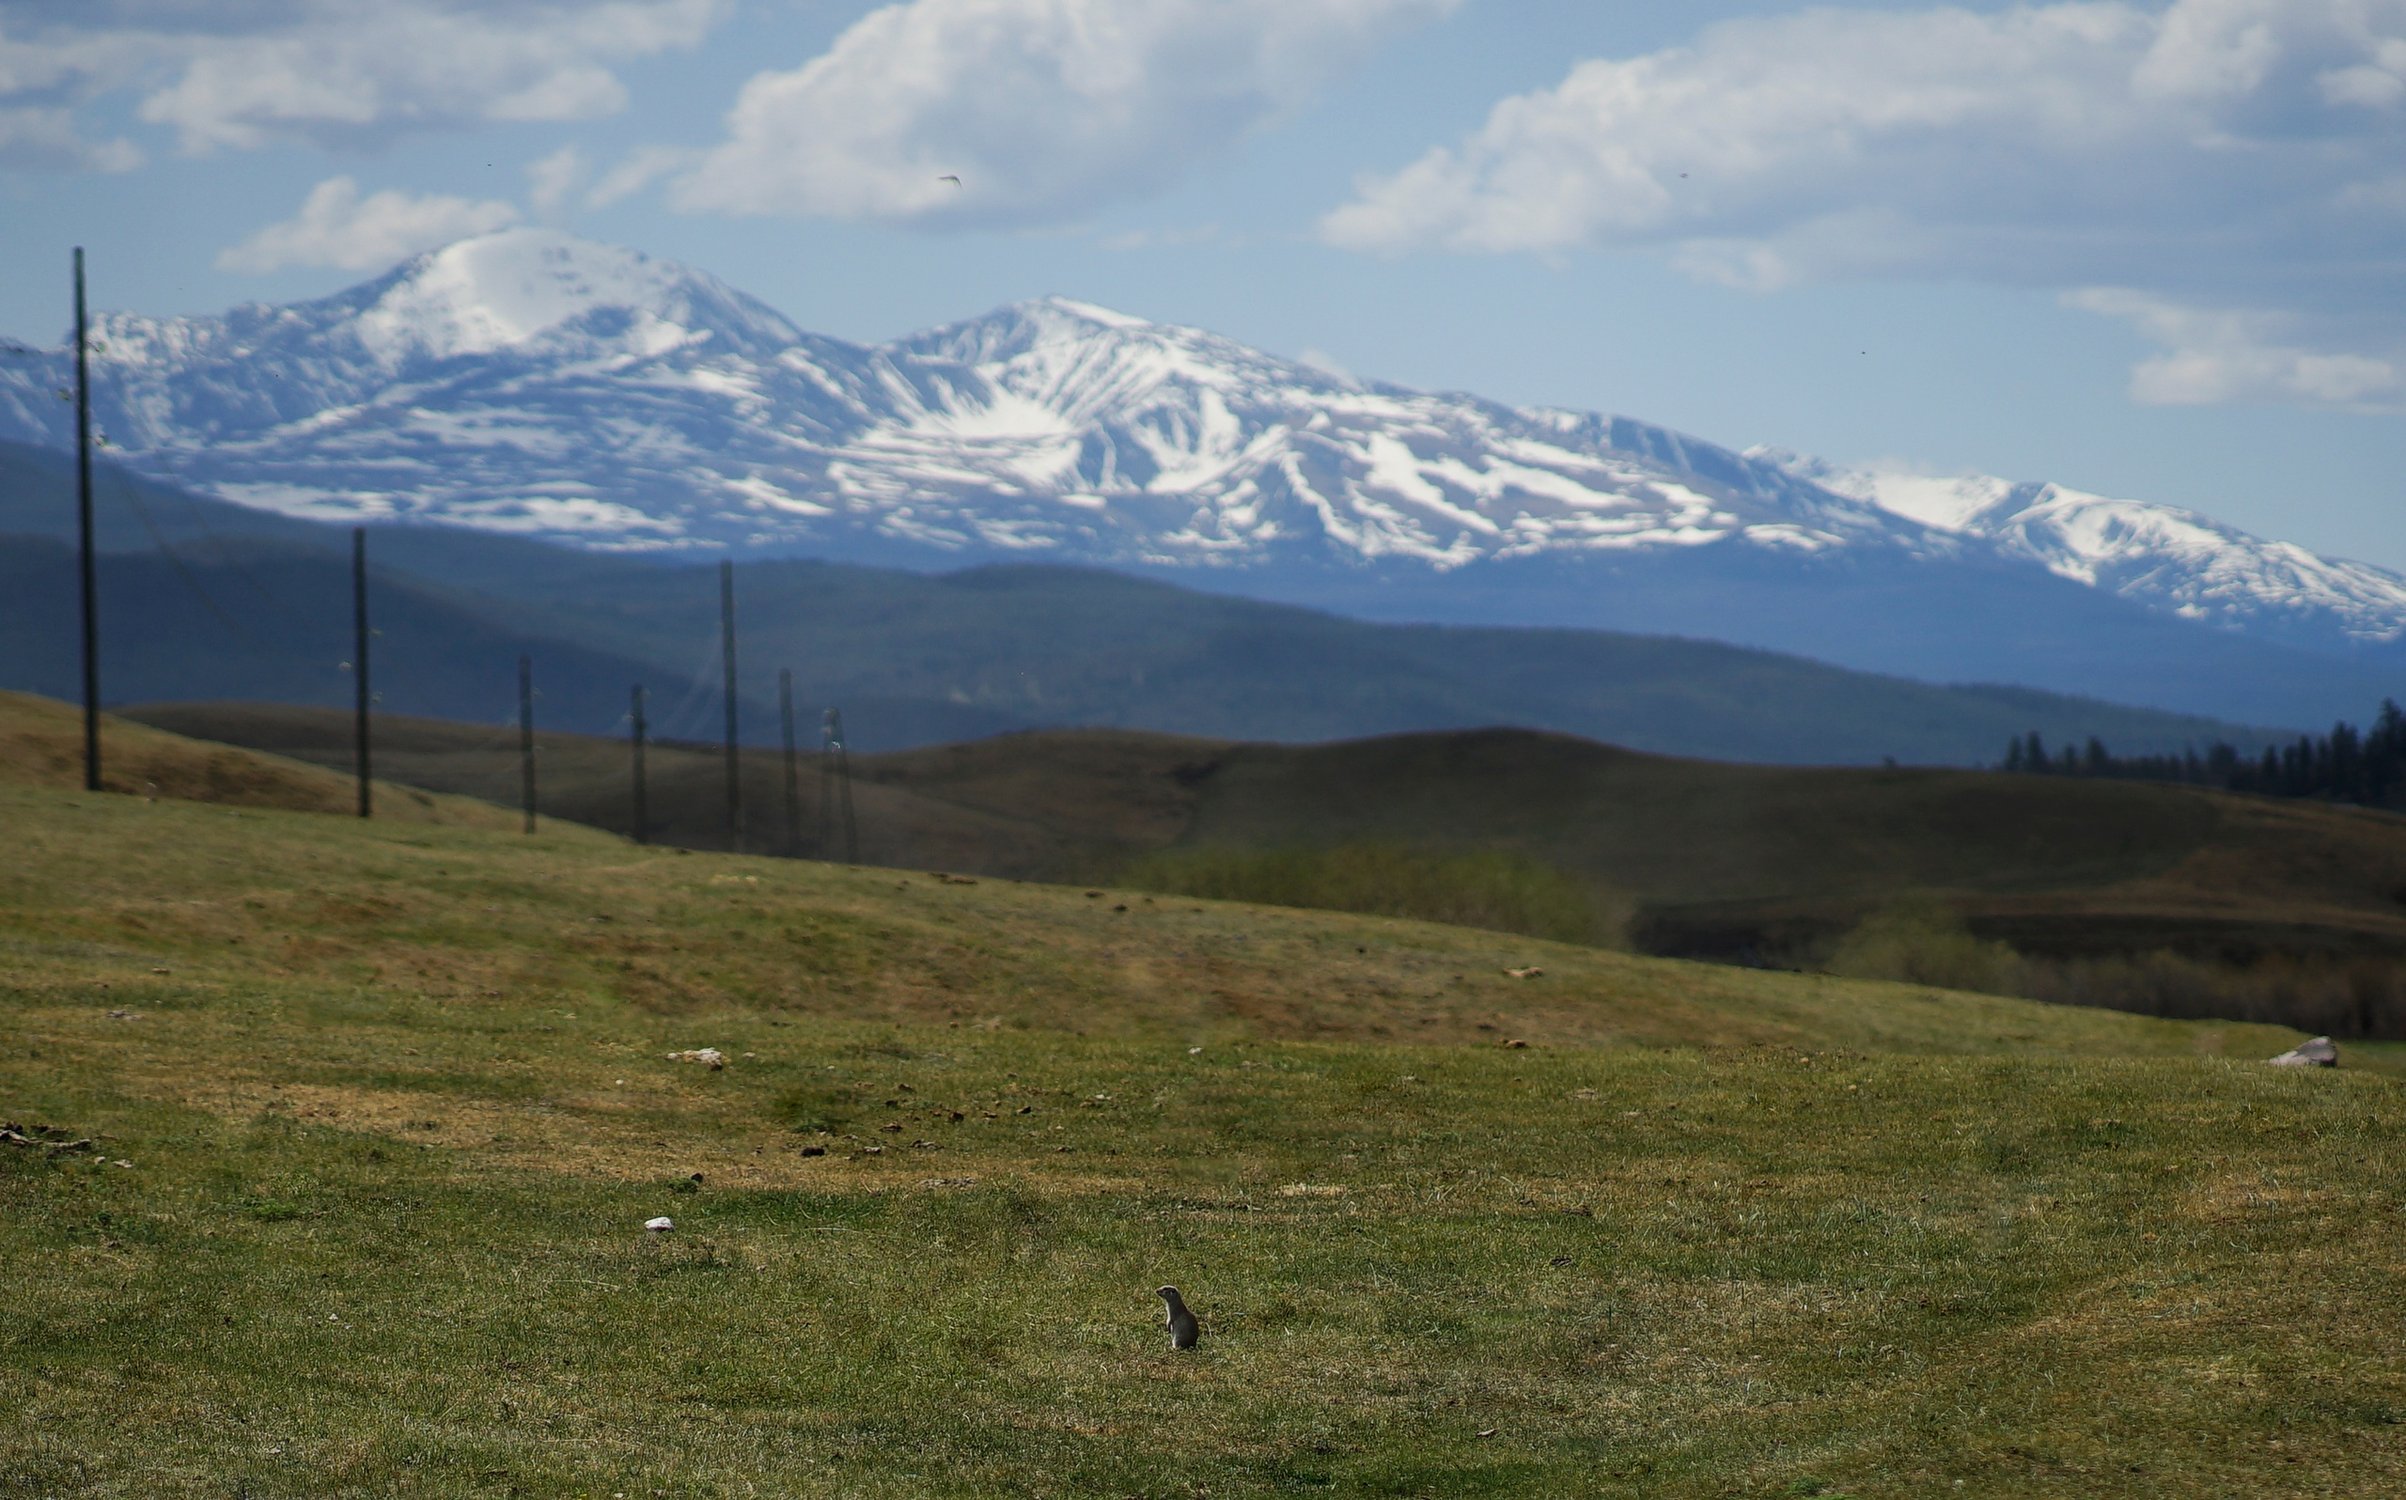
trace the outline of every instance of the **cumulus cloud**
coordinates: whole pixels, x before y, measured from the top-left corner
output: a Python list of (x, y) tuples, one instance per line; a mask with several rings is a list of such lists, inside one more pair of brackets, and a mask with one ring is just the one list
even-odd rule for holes
[(267, 226), (216, 256), (217, 269), (242, 272), (267, 272), (290, 267), (328, 267), (356, 271), (380, 269), (424, 250), (516, 222), (519, 211), (508, 203), (386, 190), (362, 197), (354, 179), (340, 175), (317, 184), (293, 219)]
[(2406, 404), (2406, 349), (2385, 355), (2318, 347), (2300, 338), (2302, 320), (2291, 314), (2255, 309), (2215, 309), (2188, 306), (2126, 288), (2085, 288), (2063, 295), (2066, 305), (2126, 321), (2166, 352), (2137, 364), (2132, 373), (2131, 396), (2144, 405), (2211, 405), (2246, 400), (2296, 401), (2372, 411), (2396, 411)]
[[(2406, 0), (2177, 0), (2155, 7), (2077, 0), (1988, 12), (1819, 10), (1719, 24), (1685, 46), (1633, 58), (1581, 61), (1557, 86), (1503, 100), (1477, 132), (1384, 175), (1369, 175), (1318, 227), (1326, 242), (1363, 251), (1564, 254), (1610, 246), (1652, 249), (1697, 278), (1761, 290), (1846, 277), (1945, 276), (2043, 288), (2138, 287), (2161, 308), (2253, 308), (2295, 318), (2374, 310), (2353, 351), (2284, 345), (2257, 322), (2248, 343), (2204, 339), (2197, 323), (2139, 375), (2142, 398), (2342, 400), (2385, 362), (2406, 318), (2394, 246), (2406, 223), (2397, 163), (2406, 158)], [(2169, 327), (2119, 302), (2110, 310), (2156, 335)]]
[(23, 0), (0, 0), (0, 170), (123, 170), (139, 163), (139, 151), (128, 141), (95, 142), (78, 126), (75, 110), (103, 87), (106, 79), (122, 75), (137, 63), (137, 51), (109, 37), (79, 34), (56, 37), (34, 34), (19, 13)]
[(806, 214), (900, 222), (994, 225), (1062, 222), (1117, 198), (1152, 191), (1194, 163), (1297, 107), (1326, 79), (1393, 33), (1449, 12), (1460, 0), (911, 0), (875, 11), (845, 32), (824, 55), (793, 71), (763, 73), (746, 84), (728, 118), (728, 136), (672, 185), (672, 204), (687, 211)]
[(104, 97), (125, 97), (142, 121), (171, 129), (187, 151), (250, 148), (280, 140), (369, 143), (401, 131), (496, 121), (587, 119), (621, 109), (627, 97), (613, 64), (696, 43), (731, 9), (734, 0), (531, 0), (471, 6), (454, 0), (153, 0), (0, 0), (0, 110), (42, 103), (71, 109)]

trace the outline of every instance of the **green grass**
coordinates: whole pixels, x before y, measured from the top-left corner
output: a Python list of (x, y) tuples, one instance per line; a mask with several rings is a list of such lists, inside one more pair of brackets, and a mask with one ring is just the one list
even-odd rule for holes
[[(16, 1282), (0, 1342), (12, 1413), (0, 1427), (0, 1495), (505, 1495), (2389, 1495), (2406, 1488), (2404, 1107), (2392, 1078), (2358, 1064), (2310, 1075), (2260, 1066), (2293, 1032), (2171, 1022), (1898, 986), (1715, 969), (1414, 922), (636, 849), (577, 829), (516, 835), (0, 787), (13, 856), (0, 870), (0, 1118), (95, 1140), (94, 1152), (0, 1144), (0, 1248)], [(1180, 1284), (1206, 1327), (1197, 1351), (1170, 1352), (1152, 1287)], [(728, 1053), (721, 1073), (664, 1056), (703, 1045)]]
[(1587, 881), (1538, 861), (1502, 850), (1437, 851), (1389, 843), (1357, 843), (1325, 848), (1250, 849), (1225, 846), (1169, 849), (1134, 860), (1120, 875), (1129, 885), (1161, 893), (1448, 923), (1583, 944), (1620, 947), (1626, 942), (1627, 904), (1612, 902)]

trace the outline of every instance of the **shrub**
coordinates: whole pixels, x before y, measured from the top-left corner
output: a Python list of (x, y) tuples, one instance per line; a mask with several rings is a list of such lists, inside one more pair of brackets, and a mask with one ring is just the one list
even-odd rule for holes
[(2025, 987), (2024, 961), (2007, 944), (1980, 939), (1970, 932), (1960, 912), (1933, 898), (1910, 898), (1877, 910), (1837, 941), (1823, 965), (1832, 974), (1850, 978), (1886, 980), (1998, 994), (2021, 994)]

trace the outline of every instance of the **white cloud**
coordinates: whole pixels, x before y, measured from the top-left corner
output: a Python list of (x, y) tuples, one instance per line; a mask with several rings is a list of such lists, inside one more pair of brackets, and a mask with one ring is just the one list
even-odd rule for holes
[(1325, 80), (1390, 35), (1450, 11), (1460, 0), (911, 0), (872, 12), (844, 33), (825, 54), (797, 70), (760, 74), (745, 86), (728, 118), (728, 137), (673, 186), (672, 203), (687, 211), (803, 214), (930, 224), (1020, 225), (1063, 222), (1117, 198), (1146, 193), (1300, 104)]
[(587, 164), (580, 149), (570, 144), (528, 165), (526, 170), (529, 181), (529, 203), (537, 217), (552, 218), (563, 208), (587, 173)]
[[(1502, 100), (1479, 130), (1385, 175), (1371, 175), (1319, 225), (1323, 240), (1360, 251), (1569, 254), (1602, 247), (1653, 250), (1695, 277), (1760, 290), (1848, 277), (1951, 277), (2057, 290), (2102, 285), (2145, 288), (2168, 306), (2269, 308), (2310, 319), (2346, 310), (2378, 327), (2334, 337), (2328, 355), (2383, 364), (2406, 335), (2396, 244), (2406, 225), (2397, 167), (2406, 157), (2406, 0), (2176, 0), (2157, 6), (2078, 0), (1992, 11), (1810, 10), (1713, 26), (1687, 47), (1576, 64), (1558, 86)], [(2378, 377), (2370, 368), (2316, 364), (2306, 345), (2286, 375), (2216, 378), (2149, 366), (2148, 400), (2219, 389), (2332, 401)]]
[(218, 270), (263, 273), (289, 267), (329, 267), (356, 271), (379, 270), (421, 251), (516, 222), (519, 211), (509, 203), (385, 190), (362, 198), (355, 180), (340, 175), (317, 184), (293, 219), (265, 227), (216, 257)]
[(0, 109), (63, 98), (70, 108), (108, 97), (127, 97), (142, 121), (172, 129), (186, 151), (251, 148), (279, 140), (369, 143), (403, 130), (456, 127), (483, 121), (580, 120), (614, 112), (626, 104), (626, 90), (610, 68), (618, 62), (695, 44), (732, 8), (734, 0), (536, 0), (472, 5), (453, 0), (208, 0), (0, 0)]
[(69, 110), (0, 106), (0, 168), (51, 170), (127, 171), (142, 164), (142, 153), (129, 141), (92, 142), (79, 135)]
[(586, 207), (596, 209), (604, 208), (639, 193), (669, 174), (692, 165), (699, 155), (690, 149), (654, 146), (637, 149), (601, 177), (586, 198)]
[(58, 37), (36, 34), (15, 11), (21, 0), (0, 0), (0, 170), (123, 170), (139, 164), (139, 150), (127, 141), (94, 142), (77, 125), (75, 109), (98, 89), (103, 78), (122, 75), (139, 61), (134, 50), (106, 36), (72, 35)]
[(2392, 413), (2406, 406), (2406, 347), (2385, 355), (2317, 348), (2295, 341), (2297, 319), (2274, 311), (2196, 308), (2122, 288), (2088, 288), (2064, 294), (2065, 304), (2127, 322), (2166, 351), (2137, 365), (2132, 372), (2132, 399), (2150, 406), (2214, 405), (2240, 401), (2290, 401)]
[(2078, 157), (2149, 131), (2148, 112), (2128, 102), (2127, 74), (2144, 52), (2149, 22), (2125, 6), (2077, 4), (1980, 16), (1953, 9), (1916, 13), (1821, 11), (1716, 26), (1694, 45), (1625, 61), (1583, 61), (1555, 88), (1503, 100), (1482, 129), (1457, 148), (1434, 150), (1393, 176), (1370, 179), (1322, 225), (1327, 239), (1352, 248), (1559, 251), (1615, 242), (1680, 239), (1805, 220), (1835, 211), (1898, 210), (1918, 220), (1937, 202), (1960, 214), (2004, 188), (1989, 169), (2000, 155)]

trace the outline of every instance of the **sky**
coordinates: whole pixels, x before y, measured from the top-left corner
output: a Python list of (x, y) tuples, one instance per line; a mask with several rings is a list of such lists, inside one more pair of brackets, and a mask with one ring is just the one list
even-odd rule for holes
[(69, 249), (87, 247), (92, 305), (167, 316), (324, 296), (432, 246), (511, 223), (545, 224), (705, 269), (819, 332), (874, 343), (1031, 297), (1060, 293), (1404, 385), (1644, 418), (1735, 447), (1766, 443), (1839, 461), (1999, 475), (2190, 507), (2258, 533), (2406, 571), (2406, 0), (2159, 0), (1802, 6), (1758, 0), (453, 0), (449, 0), (0, 0), (0, 337), (56, 345), (69, 325)]

